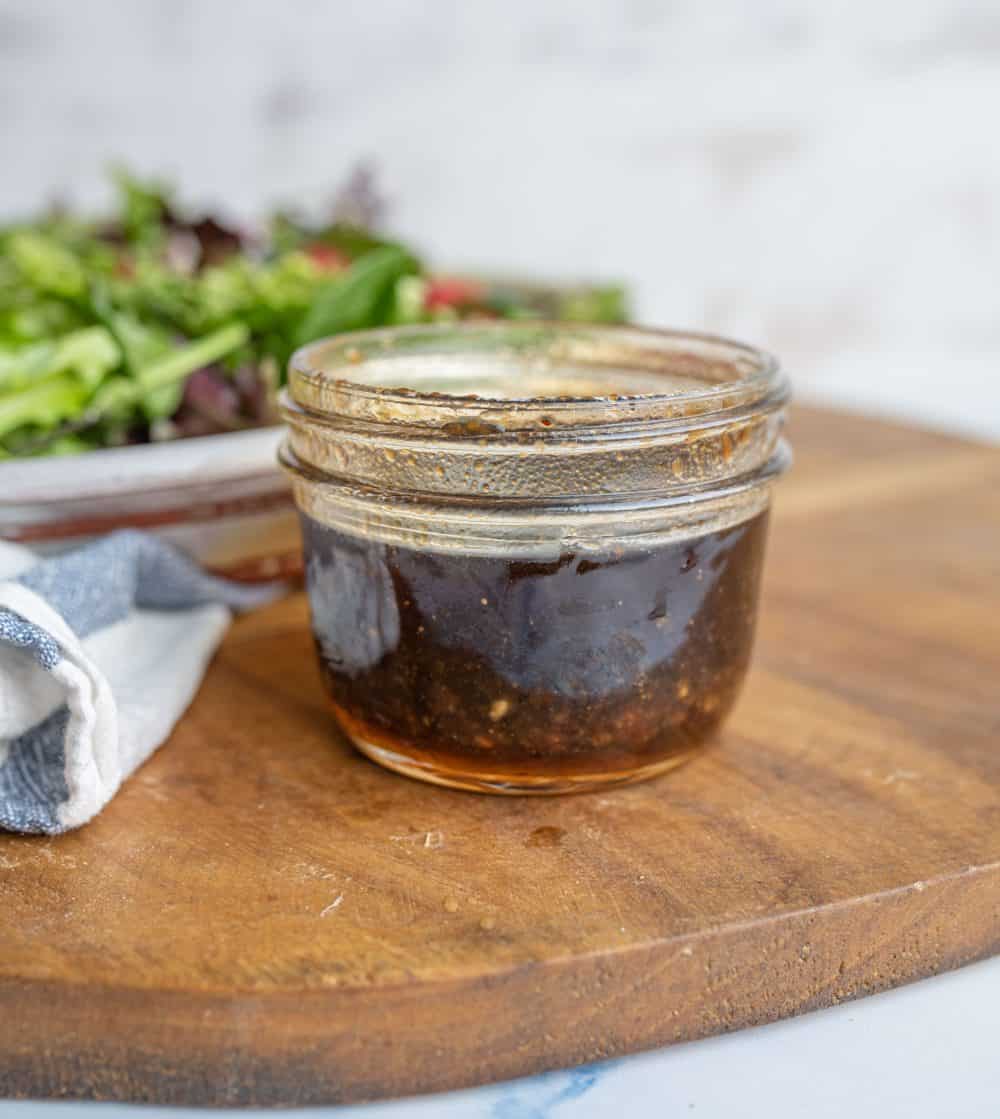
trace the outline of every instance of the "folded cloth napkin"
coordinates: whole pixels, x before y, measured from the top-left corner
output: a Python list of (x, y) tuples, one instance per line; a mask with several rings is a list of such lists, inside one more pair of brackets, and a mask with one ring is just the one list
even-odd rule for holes
[(52, 834), (75, 828), (92, 818), (114, 795), (122, 781), (162, 743), (194, 695), (211, 656), (228, 626), (231, 609), (249, 609), (277, 596), (280, 586), (247, 587), (205, 574), (193, 561), (157, 537), (123, 530), (69, 553), (42, 559), (17, 546), (0, 541), (0, 829)]

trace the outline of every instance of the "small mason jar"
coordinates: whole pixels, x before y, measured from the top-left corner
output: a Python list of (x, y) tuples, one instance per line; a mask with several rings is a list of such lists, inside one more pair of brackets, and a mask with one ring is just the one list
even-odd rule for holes
[(790, 459), (780, 434), (789, 390), (773, 358), (746, 346), (711, 336), (628, 327), (507, 321), (407, 327), (343, 335), (304, 347), (293, 356), (283, 411), (290, 428), (282, 453), (301, 515), (308, 591), (317, 652), (335, 719), (357, 749), (390, 769), (437, 784), (501, 793), (562, 793), (634, 781), (667, 771), (706, 744), (734, 702), (750, 660), (772, 485)]

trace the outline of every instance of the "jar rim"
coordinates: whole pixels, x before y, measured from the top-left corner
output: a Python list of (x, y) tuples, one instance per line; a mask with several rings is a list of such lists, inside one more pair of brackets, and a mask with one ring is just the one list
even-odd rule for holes
[[(294, 479), (298, 503), (328, 519), (348, 516), (356, 502), (366, 529), (415, 535), (409, 518), (436, 517), (441, 508), (469, 510), (469, 525), (455, 518), (452, 535), (468, 544), (482, 518), (493, 522), (501, 510), (534, 509), (527, 522), (567, 509), (593, 527), (604, 502), (623, 512), (635, 503), (675, 522), (683, 505), (700, 506), (717, 518), (741, 515), (749, 503), (765, 501), (771, 482), (788, 464), (780, 435), (789, 389), (775, 359), (751, 347), (711, 335), (633, 327), (532, 321), (400, 327), (342, 335), (307, 346), (294, 355), (280, 409), (289, 429), (282, 460)], [(576, 396), (501, 395), (526, 383), (582, 384), (656, 386), (661, 376), (668, 391)], [(496, 396), (441, 391), (441, 385), (495, 385)], [(515, 526), (520, 547), (528, 547), (531, 529)], [(405, 388), (399, 382), (415, 369), (414, 378)]]
[[(790, 388), (776, 358), (764, 350), (711, 333), (620, 324), (593, 324), (539, 320), (505, 320), (417, 324), (346, 333), (312, 342), (296, 351), (289, 362), (289, 397), (295, 405), (314, 415), (378, 419), (391, 424), (442, 427), (465, 418), (503, 413), (500, 429), (547, 426), (546, 417), (560, 427), (595, 423), (595, 405), (601, 409), (600, 423), (652, 420), (677, 420), (697, 416), (700, 425), (713, 415), (723, 416), (743, 408), (774, 410), (786, 404)], [(663, 377), (664, 388), (639, 391), (501, 393), (460, 391), (394, 382), (389, 371), (424, 360), (450, 360), (455, 369), (475, 356), (500, 358), (521, 374), (526, 360), (537, 361), (539, 368), (558, 369), (560, 362), (607, 374), (602, 386), (612, 389), (615, 375), (647, 374), (644, 387)], [(481, 436), (490, 432), (474, 428), (465, 434)]]

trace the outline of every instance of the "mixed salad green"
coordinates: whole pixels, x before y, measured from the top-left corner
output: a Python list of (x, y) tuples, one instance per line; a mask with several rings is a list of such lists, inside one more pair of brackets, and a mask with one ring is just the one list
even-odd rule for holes
[(73, 453), (94, 448), (236, 430), (274, 422), (276, 397), (290, 353), (299, 345), (332, 333), (375, 326), (460, 317), (539, 317), (608, 322), (625, 319), (624, 292), (613, 286), (559, 290), (430, 275), (413, 249), (376, 233), (362, 200), (347, 198), (327, 221), (316, 223), (285, 213), (274, 213), (260, 230), (244, 231), (212, 217), (185, 217), (166, 188), (117, 173), (118, 209), (113, 220), (88, 220), (60, 211), (0, 229), (0, 457)]

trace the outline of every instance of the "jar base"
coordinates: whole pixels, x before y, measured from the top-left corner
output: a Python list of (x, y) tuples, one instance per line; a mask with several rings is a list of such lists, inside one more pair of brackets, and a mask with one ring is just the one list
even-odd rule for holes
[(681, 765), (699, 751), (697, 747), (636, 768), (623, 771), (612, 771), (574, 775), (565, 773), (548, 775), (528, 774), (492, 774), (488, 772), (457, 769), (427, 762), (378, 745), (350, 732), (346, 733), (353, 746), (361, 753), (384, 768), (414, 779), (441, 786), (479, 793), (514, 796), (523, 795), (539, 796), (577, 794), (640, 782), (656, 777)]

